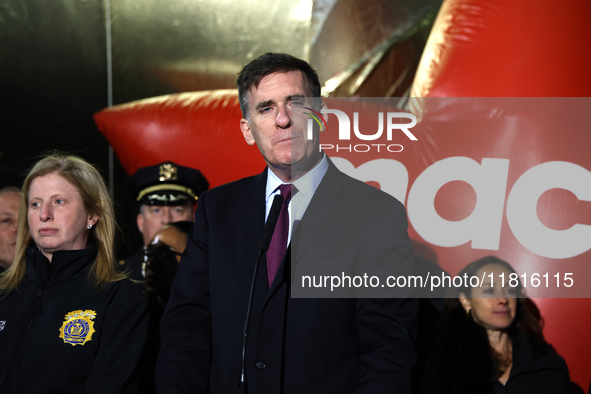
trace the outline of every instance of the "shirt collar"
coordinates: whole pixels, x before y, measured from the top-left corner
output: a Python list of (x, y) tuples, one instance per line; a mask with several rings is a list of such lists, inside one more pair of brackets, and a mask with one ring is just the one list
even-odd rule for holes
[(301, 193), (301, 196), (310, 201), (326, 172), (328, 168), (328, 161), (324, 153), (322, 160), (310, 171), (300, 178), (293, 183), (298, 190), (298, 194)]
[[(328, 168), (328, 161), (326, 155), (323, 153), (323, 157), (319, 163), (311, 170), (293, 183), (297, 187), (298, 194), (310, 201)], [(267, 179), (265, 196), (267, 201), (276, 194), (277, 188), (283, 183), (271, 169), (267, 167)]]
[(265, 195), (266, 197), (266, 201), (267, 201), (276, 194), (275, 192), (278, 187), (283, 183), (275, 174), (270, 168), (267, 168), (267, 179)]

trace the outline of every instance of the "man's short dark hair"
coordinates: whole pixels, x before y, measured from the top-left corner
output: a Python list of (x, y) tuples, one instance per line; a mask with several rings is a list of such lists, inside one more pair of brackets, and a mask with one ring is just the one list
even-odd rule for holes
[(256, 90), (262, 79), (268, 75), (279, 72), (301, 71), (305, 77), (307, 81), (308, 88), (313, 97), (320, 97), (321, 93), (321, 88), (317, 73), (306, 61), (297, 58), (291, 55), (282, 53), (271, 53), (269, 52), (255, 59), (243, 67), (238, 76), (236, 82), (238, 87), (240, 108), (244, 119), (249, 119), (249, 110), (248, 93), (253, 86)]

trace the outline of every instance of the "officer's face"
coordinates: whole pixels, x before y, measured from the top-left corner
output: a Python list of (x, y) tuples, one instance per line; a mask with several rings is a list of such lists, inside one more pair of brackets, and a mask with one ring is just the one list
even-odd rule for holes
[(147, 246), (158, 230), (166, 224), (181, 221), (193, 221), (193, 202), (189, 202), (179, 206), (167, 206), (141, 205), (140, 212), (137, 217), (137, 223), (139, 231), (142, 233), (144, 245)]

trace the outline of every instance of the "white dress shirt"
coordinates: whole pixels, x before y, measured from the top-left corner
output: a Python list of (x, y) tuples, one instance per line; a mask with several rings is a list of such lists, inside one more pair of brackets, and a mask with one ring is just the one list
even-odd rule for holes
[[(298, 191), (292, 198), (288, 206), (289, 217), (290, 215), (288, 238), (288, 246), (291, 239), (292, 229), (294, 222), (301, 220), (318, 186), (325, 174), (328, 168), (328, 161), (324, 153), (322, 160), (311, 170), (293, 183)], [(266, 207), (265, 222), (269, 214), (273, 201), (275, 195), (280, 194), (279, 186), (283, 183), (273, 172), (269, 167), (268, 169), (266, 191)]]

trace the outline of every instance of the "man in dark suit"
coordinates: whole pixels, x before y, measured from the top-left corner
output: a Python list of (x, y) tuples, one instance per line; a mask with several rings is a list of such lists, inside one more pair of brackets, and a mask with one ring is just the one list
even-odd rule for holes
[[(256, 59), (243, 68), (237, 81), (243, 118), (239, 125), (247, 143), (258, 147), (268, 166), (262, 174), (234, 182), (205, 192), (199, 200), (195, 222), (179, 267), (162, 323), (162, 343), (156, 374), (157, 389), (161, 393), (235, 393), (240, 379), (244, 327), (260, 237), (275, 194), (283, 193), (291, 215), (284, 229), (288, 240), (278, 262), (272, 253), (278, 232), (274, 231), (270, 249), (256, 273), (245, 355), (246, 391), (251, 394), (304, 393), (410, 393), (410, 372), (415, 360), (416, 300), (401, 298), (312, 298), (298, 283), (303, 274), (337, 271), (408, 275), (412, 273), (412, 248), (407, 233), (406, 213), (401, 203), (384, 193), (342, 174), (319, 149), (318, 131), (308, 140), (301, 109), (307, 107), (321, 108), (320, 85), (315, 71), (305, 62), (289, 55), (269, 53)], [(291, 297), (296, 288), (302, 291), (301, 298)]]

